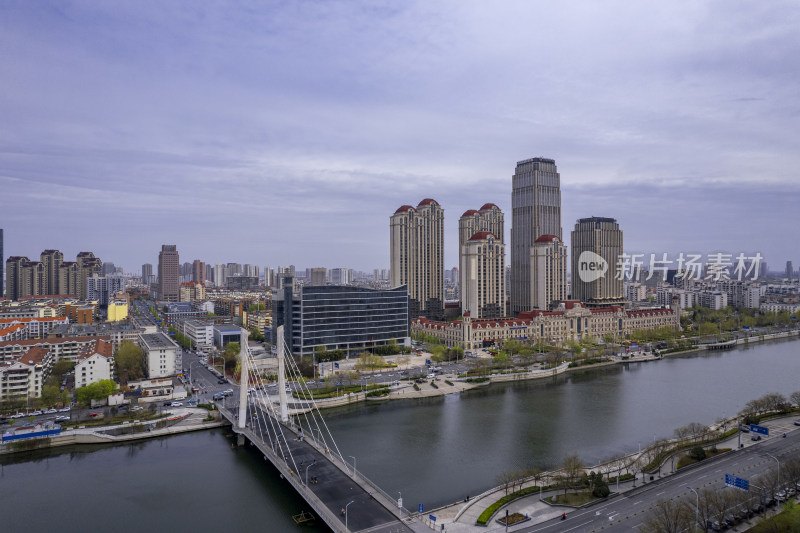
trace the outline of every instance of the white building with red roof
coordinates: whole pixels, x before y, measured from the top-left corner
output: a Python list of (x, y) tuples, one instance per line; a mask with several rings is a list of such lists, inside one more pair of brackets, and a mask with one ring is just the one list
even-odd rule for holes
[(102, 341), (98, 341), (92, 345), (87, 346), (75, 360), (75, 388), (82, 387), (101, 380), (113, 380), (114, 376), (114, 369), (113, 346), (110, 342)]

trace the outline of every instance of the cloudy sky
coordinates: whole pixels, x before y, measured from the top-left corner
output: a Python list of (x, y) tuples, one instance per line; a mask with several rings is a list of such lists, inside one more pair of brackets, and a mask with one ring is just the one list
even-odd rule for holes
[(397, 207), (432, 197), (447, 211), (447, 267), (457, 265), (457, 220), (463, 211), (492, 201), (504, 209), (509, 232), (511, 179), (517, 161), (538, 155), (555, 159), (561, 176), (564, 236), (580, 216), (612, 216), (621, 222), (627, 251), (761, 252), (776, 271), (789, 258), (800, 264), (800, 218), (800, 5), (791, 1), (556, 2), (382, 1), (252, 2), (39, 2), (4, 0), (0, 8), (0, 226), (5, 229), (5, 254), (35, 257), (45, 248), (60, 248), (70, 258), (83, 249), (136, 273), (144, 262), (155, 263), (161, 243), (177, 243), (182, 261), (233, 262), (310, 267), (388, 268), (388, 219)]

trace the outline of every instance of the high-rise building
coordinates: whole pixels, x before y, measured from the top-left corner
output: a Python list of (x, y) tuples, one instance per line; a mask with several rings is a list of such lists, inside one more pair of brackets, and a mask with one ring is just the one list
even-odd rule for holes
[(107, 276), (116, 273), (117, 269), (113, 262), (107, 262), (103, 264), (102, 269), (102, 276)]
[(158, 295), (159, 299), (167, 301), (178, 301), (179, 297), (179, 271), (180, 267), (179, 256), (176, 245), (168, 245), (164, 244), (159, 254), (158, 269)]
[(481, 231), (476, 233), (462, 246), (460, 275), (461, 279), (461, 291), (462, 313), (469, 313), (472, 318), (497, 318), (505, 316), (506, 312), (505, 270), (505, 246), (502, 241), (489, 231)]
[(244, 264), (242, 268), (242, 275), (249, 277), (259, 277), (259, 269), (257, 265), (249, 264)]
[(786, 261), (785, 275), (788, 279), (790, 281), (792, 280), (794, 276), (794, 272), (793, 265), (792, 261)]
[(141, 271), (142, 277), (142, 283), (147, 286), (148, 286), (154, 282), (153, 275), (153, 265), (148, 263), (142, 265)]
[(77, 296), (82, 300), (87, 299), (87, 279), (96, 274), (101, 276), (102, 272), (102, 261), (91, 252), (81, 252), (77, 254), (76, 262), (77, 264), (78, 278), (76, 282)]
[[(476, 234), (482, 232), (488, 232), (492, 234), (495, 240), (504, 243), (504, 216), (501, 210), (494, 203), (486, 203), (478, 210), (470, 209), (463, 214), (459, 220), (459, 266), (457, 272), (461, 273), (451, 278), (453, 283), (460, 284), (461, 280), (459, 276), (463, 276), (465, 267), (464, 262), (465, 246), (472, 238)], [(460, 294), (461, 294), (462, 311), (464, 308), (464, 291), (462, 287)], [(477, 316), (473, 310), (473, 317)]]
[(623, 272), (618, 271), (620, 267), (618, 260), (623, 251), (623, 233), (615, 219), (603, 217), (591, 217), (578, 220), (571, 235), (571, 262), (572, 290), (571, 299), (581, 301), (589, 307), (599, 307), (624, 304), (625, 299), (623, 284)]
[(3, 230), (4, 229), (0, 228), (0, 298), (4, 298), (4, 268), (5, 262), (4, 258), (3, 243), (4, 236), (3, 235)]
[(264, 269), (264, 278), (266, 287), (275, 287), (275, 271), (273, 268), (265, 266)]
[(351, 270), (346, 268), (332, 268), (330, 271), (330, 283), (333, 285), (348, 285), (352, 283), (352, 279)]
[(531, 290), (530, 300), (532, 309), (549, 310), (556, 304), (567, 299), (567, 248), (556, 235), (541, 235), (534, 243), (530, 250), (531, 278), (530, 282)]
[(322, 267), (317, 267), (315, 268), (311, 268), (309, 273), (310, 273), (309, 281), (311, 286), (322, 286), (326, 285), (327, 272), (326, 268)]
[(46, 278), (46, 286), (42, 288), (44, 293), (50, 295), (54, 295), (61, 294), (59, 284), (59, 270), (63, 261), (63, 253), (57, 250), (45, 250), (40, 255), (40, 260), (44, 267)]
[(226, 285), (227, 272), (226, 265), (222, 264), (215, 264), (214, 269), (214, 283), (216, 287), (225, 287)]
[(444, 310), (444, 211), (434, 199), (423, 199), (416, 208), (406, 205), (399, 208), (390, 218), (390, 245), (391, 287), (408, 286), (410, 301), (409, 306), (411, 317), (424, 316), (433, 319), (443, 319)]
[(87, 289), (87, 300), (93, 301), (97, 301), (100, 306), (108, 306), (114, 294), (120, 293), (125, 291), (126, 283), (124, 277), (115, 275), (103, 276), (99, 276), (96, 274), (86, 280)]
[(238, 276), (243, 274), (242, 265), (237, 263), (228, 263), (226, 269), (226, 277)]
[(204, 284), (206, 280), (206, 263), (197, 259), (193, 261), (192, 270), (192, 281), (196, 283)]
[(531, 295), (531, 275), (530, 268), (531, 248), (541, 235), (554, 235), (562, 240), (560, 181), (560, 177), (554, 160), (537, 157), (518, 162), (512, 180), (511, 272), (510, 287), (510, 302), (512, 315), (532, 308)]

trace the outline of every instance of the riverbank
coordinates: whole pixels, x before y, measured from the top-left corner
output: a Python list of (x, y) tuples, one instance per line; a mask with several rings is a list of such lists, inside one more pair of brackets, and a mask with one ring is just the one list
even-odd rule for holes
[(117, 424), (88, 428), (82, 427), (65, 429), (59, 435), (46, 438), (33, 438), (0, 444), (0, 455), (4, 455), (58, 447), (89, 444), (106, 444), (123, 443), (209, 429), (229, 424), (214, 411), (214, 420), (206, 420), (210, 411), (200, 408), (182, 408), (157, 419), (139, 423), (125, 424)]

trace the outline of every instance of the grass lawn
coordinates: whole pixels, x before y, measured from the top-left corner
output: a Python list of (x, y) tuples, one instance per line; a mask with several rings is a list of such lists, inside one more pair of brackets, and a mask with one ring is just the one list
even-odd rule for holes
[(596, 498), (589, 492), (581, 492), (577, 493), (560, 494), (545, 499), (551, 503), (574, 506), (580, 506), (595, 500)]

